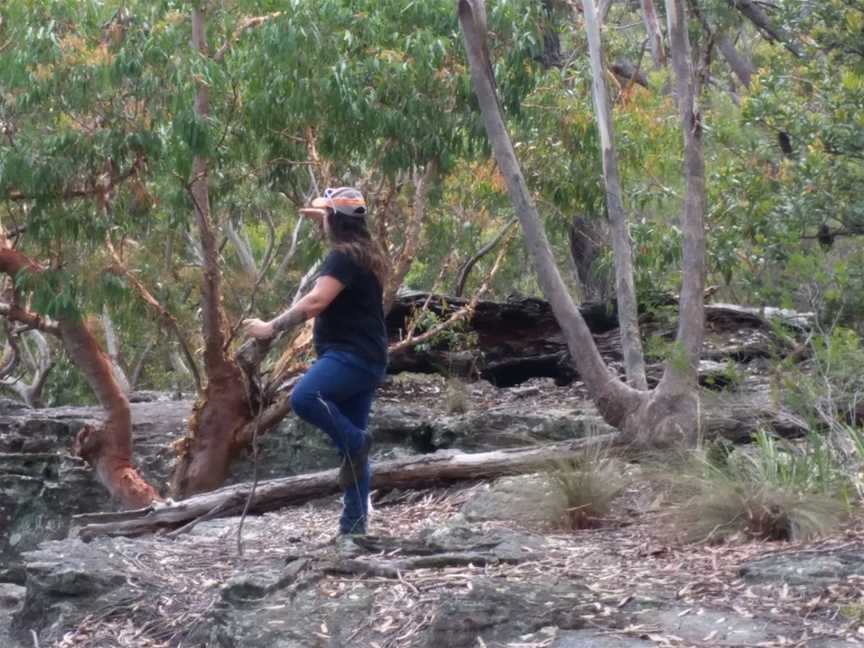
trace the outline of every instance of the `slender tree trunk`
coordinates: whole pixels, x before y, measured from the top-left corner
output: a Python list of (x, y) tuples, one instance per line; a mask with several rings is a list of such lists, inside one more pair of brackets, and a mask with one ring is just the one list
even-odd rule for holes
[(598, 16), (601, 27), (605, 22), (614, 0), (599, 0), (598, 7)]
[[(108, 271), (125, 278), (132, 288), (144, 302), (157, 316), (162, 324), (177, 340), (193, 378), (197, 393), (203, 391), (198, 366), (192, 353), (191, 345), (175, 317), (165, 308), (159, 302), (141, 281), (126, 265), (112, 244), (110, 238), (106, 238), (106, 246), (114, 262)], [(131, 379), (132, 389), (137, 383), (137, 375)]]
[[(179, 458), (172, 480), (172, 492), (177, 498), (218, 487), (227, 476), (231, 460), (239, 450), (234, 437), (251, 418), (245, 379), (239, 367), (226, 352), (227, 326), (222, 301), (221, 275), (218, 260), (218, 250), (212, 222), (208, 186), (208, 159), (200, 154), (194, 157), (190, 190), (199, 231), (203, 268), (201, 293), (204, 347), (204, 364), (208, 382), (194, 409), (187, 436), (178, 446)], [(192, 44), (196, 52), (204, 57), (208, 56), (204, 11), (198, 7), (192, 9)], [(210, 108), (209, 86), (199, 80), (196, 87), (195, 112), (202, 121), (208, 116)]]
[(666, 53), (663, 42), (663, 38), (656, 12), (653, 0), (641, 0), (641, 5), (643, 21), (647, 32), (648, 42), (655, 68), (659, 68), (665, 66), (666, 62)]
[(574, 213), (569, 230), (569, 245), (570, 255), (582, 289), (584, 301), (606, 302), (610, 299), (612, 288), (608, 277), (597, 269), (597, 262), (603, 252), (608, 246), (609, 235), (606, 230), (608, 223)]
[(128, 395), (131, 390), (130, 383), (120, 362), (120, 355), (119, 344), (114, 325), (107, 307), (107, 305), (103, 305), (103, 310), (101, 318), (105, 337), (106, 350), (111, 364), (113, 373), (122, 391)]
[(536, 208), (532, 201), (502, 117), (496, 93), (491, 63), (486, 45), (486, 24), (485, 7), (482, 0), (458, 0), (458, 10), (467, 52), (473, 84), (479, 102), (485, 125), (500, 170), (505, 180), (514, 210), (522, 225), (527, 246), (541, 286), (565, 335), (569, 349), (578, 366), (579, 372), (605, 420), (615, 427), (623, 426), (628, 416), (636, 410), (645, 398), (643, 394), (619, 381), (606, 367), (593, 340), (591, 333), (569, 294), (558, 270)]
[(153, 348), (156, 344), (156, 340), (149, 340), (141, 351), (133, 364), (130, 378), (131, 388), (134, 392), (140, 383), (140, 379), (146, 362)]
[(679, 320), (676, 340), (686, 356), (686, 362), (669, 361), (662, 383), (668, 387), (692, 389), (695, 384), (699, 358), (704, 334), (705, 240), (704, 234), (705, 178), (701, 115), (697, 103), (695, 74), (693, 68), (686, 16), (683, 0), (666, 0), (671, 60), (683, 133), (684, 149), (683, 171), (686, 181), (686, 193), (681, 222), (683, 242), (682, 284), (680, 297)]
[(594, 0), (583, 0), (583, 12), (588, 39), (593, 81), (592, 91), (601, 145), (603, 171), (606, 190), (607, 209), (612, 231), (612, 239), (615, 263), (617, 301), (623, 357), (628, 383), (638, 389), (647, 390), (644, 359), (638, 321), (638, 308), (634, 286), (632, 253), (626, 214), (624, 208), (614, 138), (614, 127), (606, 86), (599, 27)]

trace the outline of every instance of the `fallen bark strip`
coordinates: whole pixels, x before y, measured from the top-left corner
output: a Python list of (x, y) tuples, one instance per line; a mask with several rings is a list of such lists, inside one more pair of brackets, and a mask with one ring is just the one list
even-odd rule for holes
[[(621, 435), (612, 434), (535, 447), (507, 449), (473, 454), (451, 451), (399, 460), (376, 463), (372, 483), (372, 488), (422, 488), (466, 480), (486, 479), (535, 471), (578, 456), (587, 448), (602, 444), (614, 445), (622, 442)], [(185, 525), (203, 516), (226, 517), (240, 514), (252, 484), (244, 483), (194, 496), (180, 502), (174, 502), (121, 513), (99, 513), (74, 516), (73, 523), (79, 527), (79, 536), (86, 541), (101, 536), (136, 536)], [(248, 510), (253, 513), (263, 513), (339, 492), (336, 469), (260, 482)]]
[(478, 566), (483, 566), (501, 563), (516, 563), (520, 561), (513, 559), (504, 559), (496, 556), (474, 552), (462, 553), (448, 553), (391, 560), (383, 560), (354, 558), (341, 560), (324, 569), (328, 574), (365, 576), (372, 577), (399, 579), (402, 573), (422, 569), (442, 569), (451, 567)]

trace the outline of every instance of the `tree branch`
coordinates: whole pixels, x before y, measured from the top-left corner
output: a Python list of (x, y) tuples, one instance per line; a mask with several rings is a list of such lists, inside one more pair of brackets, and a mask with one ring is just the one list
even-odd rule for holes
[(59, 335), (59, 330), (57, 322), (35, 313), (30, 312), (14, 304), (0, 303), (0, 314), (14, 321), (19, 322), (25, 325), (29, 328), (41, 331), (55, 335)]
[(803, 53), (792, 35), (788, 34), (782, 26), (774, 25), (769, 18), (757, 4), (751, 0), (728, 0), (729, 4), (754, 24), (761, 33), (770, 41), (780, 43), (798, 58), (802, 57)]
[(182, 331), (176, 318), (168, 311), (161, 304), (136, 276), (125, 265), (111, 242), (110, 237), (106, 237), (106, 245), (113, 261), (108, 271), (127, 280), (134, 291), (154, 312), (165, 327), (173, 333), (177, 340), (192, 374), (198, 393), (202, 388), (200, 373), (191, 350), (191, 346)]
[(235, 30), (231, 37), (223, 44), (220, 47), (213, 56), (213, 60), (217, 62), (221, 62), (234, 43), (238, 41), (243, 34), (245, 32), (261, 25), (281, 15), (283, 12), (275, 12), (265, 15), (245, 18)]
[(456, 284), (454, 291), (454, 296), (461, 297), (464, 291), (465, 285), (470, 274), (476, 263), (487, 254), (492, 251), (518, 221), (519, 220), (514, 218), (510, 221), (488, 242), (484, 245), (463, 265), (458, 274)]
[(130, 168), (123, 173), (109, 177), (108, 182), (100, 183), (94, 182), (91, 186), (66, 190), (58, 195), (46, 193), (25, 194), (17, 190), (11, 190), (6, 194), (5, 199), (15, 201), (22, 201), (56, 197), (65, 200), (77, 198), (99, 196), (106, 196), (116, 187), (140, 171), (145, 161), (143, 154), (139, 154)]
[(384, 295), (384, 310), (385, 314), (389, 312), (395, 296), (410, 268), (417, 250), (427, 203), (427, 198), (438, 169), (437, 161), (433, 159), (428, 163), (422, 176), (415, 175), (415, 195), (412, 216), (405, 229), (403, 245), (396, 261)]
[(399, 353), (407, 349), (431, 339), (460, 321), (471, 318), (482, 295), (486, 293), (499, 269), (506, 252), (513, 237), (512, 232), (501, 248), (492, 267), (486, 277), (483, 283), (473, 297), (470, 302), (455, 312), (446, 320), (434, 326), (415, 338), (411, 332), (403, 341), (390, 345), (388, 351), (391, 355)]

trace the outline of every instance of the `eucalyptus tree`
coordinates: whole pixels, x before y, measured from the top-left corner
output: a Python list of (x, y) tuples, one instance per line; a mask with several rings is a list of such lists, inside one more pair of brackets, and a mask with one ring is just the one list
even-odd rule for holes
[[(225, 154), (201, 149), (193, 158), (188, 188), (197, 217), (206, 268), (217, 268), (209, 203), (219, 184), (202, 182), (211, 164), (225, 170), (238, 166), (261, 169), (252, 182), (261, 191), (280, 191), (299, 205), (308, 169), (296, 161), (308, 160), (319, 185), (339, 183), (360, 184), (379, 206), (377, 233), (393, 254), (394, 279), (384, 290), (389, 303), (416, 255), (416, 242), (428, 195), (439, 173), (476, 146), (477, 118), (469, 108), (470, 88), (451, 58), (459, 35), (456, 20), (448, 2), (416, 3), (403, 7), (387, 3), (330, 1), (293, 3), (290, 11), (262, 15), (251, 32), (244, 34), (251, 19), (243, 21), (229, 53), (207, 54), (203, 9), (193, 12), (193, 38), (206, 68), (223, 64), (226, 71), (204, 75), (208, 82), (196, 81), (194, 121), (205, 125), (217, 94), (219, 74), (244, 81), (237, 93), (244, 107), (236, 126), (225, 125)], [(184, 495), (218, 486), (227, 475), (233, 456), (279, 422), (290, 406), (288, 391), (281, 386), (297, 369), (296, 352), (304, 346), (295, 339), (277, 364), (262, 377), (259, 369), (268, 345), (248, 344), (236, 363), (229, 353), (230, 333), (219, 339), (218, 331), (225, 329), (215, 272), (204, 272), (210, 284), (203, 292), (205, 368), (209, 380), (180, 448), (181, 456), (173, 481), (175, 494)], [(526, 19), (514, 8), (502, 14), (502, 37), (511, 39)], [(407, 178), (413, 186), (413, 206), (403, 216), (394, 197)], [(230, 106), (222, 110), (230, 118), (231, 93), (226, 87), (221, 94)], [(220, 133), (219, 127), (209, 126), (211, 133)]]
[[(449, 172), (457, 158), (483, 150), (467, 74), (457, 59), (458, 23), (449, 1), (398, 4), (341, 0), (231, 3), (124, 2), (113, 5), (59, 0), (47, 3), (11, 2), (4, 15), (3, 38), (21, 46), (0, 48), (0, 121), (0, 199), (4, 210), (0, 270), (15, 281), (3, 314), (19, 323), (57, 336), (107, 412), (103, 425), (82, 430), (76, 447), (120, 503), (141, 506), (160, 495), (136, 473), (132, 461), (130, 406), (90, 321), (108, 303), (117, 329), (152, 321), (177, 341), (201, 387), (172, 481), (173, 494), (178, 497), (217, 486), (227, 476), (232, 459), (257, 435), (276, 425), (288, 411), (288, 399), (280, 387), (295, 367), (290, 353), (262, 372), (260, 353), (251, 364), (236, 356), (238, 323), (251, 307), (279, 309), (287, 301), (285, 277), (268, 278), (281, 241), (304, 249), (296, 260), (310, 263), (320, 246), (302, 236), (296, 219), (276, 216), (299, 205), (324, 182), (360, 183), (387, 216), (390, 227), (384, 229), (403, 277), (417, 251), (409, 243), (437, 177)], [(510, 58), (502, 70), (502, 94), (514, 105), (528, 84), (533, 2), (506, 3), (496, 15), (502, 44), (510, 45)]]
[(161, 10), (140, 5), (137, 16), (120, 7), (112, 14), (99, 4), (66, 2), (38, 3), (14, 2), (4, 5), (4, 36), (8, 44), (0, 53), (0, 118), (4, 135), (0, 152), (0, 194), (5, 210), (0, 241), (0, 270), (9, 277), (7, 316), (16, 322), (59, 337), (67, 354), (92, 389), (108, 415), (101, 426), (83, 428), (76, 442), (79, 453), (93, 464), (100, 479), (117, 499), (128, 504), (143, 504), (159, 496), (154, 488), (139, 477), (132, 464), (131, 417), (128, 401), (88, 321), (87, 313), (97, 313), (123, 290), (113, 275), (104, 272), (106, 240), (120, 232), (145, 233), (152, 222), (130, 206), (137, 192), (144, 196), (148, 162), (160, 158), (165, 146), (154, 124), (162, 123), (171, 95), (160, 77), (178, 35), (160, 27), (156, 18)]
[(705, 269), (704, 211), (705, 207), (704, 167), (701, 117), (696, 104), (696, 85), (683, 0), (666, 0), (671, 63), (674, 72), (684, 145), (683, 171), (687, 187), (681, 218), (684, 241), (679, 323), (676, 339), (677, 352), (668, 360), (661, 382), (652, 390), (639, 390), (620, 382), (604, 363), (588, 328), (566, 289), (554, 260), (534, 202), (528, 190), (502, 115), (496, 92), (492, 62), (487, 44), (487, 24), (484, 0), (459, 0), (457, 5), (473, 81), (489, 138), (506, 182), (515, 213), (519, 217), (539, 281), (565, 336), (572, 357), (601, 414), (611, 424), (623, 430), (634, 443), (647, 446), (669, 446), (694, 441), (701, 423), (696, 378), (704, 328), (703, 296)]

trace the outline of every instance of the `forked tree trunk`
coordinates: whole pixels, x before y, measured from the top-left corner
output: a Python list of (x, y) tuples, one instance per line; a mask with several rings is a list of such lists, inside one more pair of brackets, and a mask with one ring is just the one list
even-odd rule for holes
[(644, 359), (638, 321), (638, 308), (634, 286), (632, 252), (626, 215), (624, 207), (614, 140), (614, 127), (606, 85), (599, 26), (594, 0), (583, 0), (583, 12), (588, 40), (593, 81), (592, 92), (601, 146), (603, 172), (606, 191), (606, 204), (611, 227), (615, 266), (617, 300), (622, 350), (627, 380), (631, 386), (642, 390), (647, 389)]
[[(235, 441), (235, 436), (252, 418), (244, 376), (237, 364), (229, 356), (226, 348), (227, 332), (226, 319), (222, 303), (222, 290), (217, 245), (212, 223), (208, 187), (208, 159), (198, 154), (194, 159), (190, 189), (199, 233), (203, 265), (201, 292), (205, 366), (207, 384), (194, 408), (186, 438), (178, 445), (179, 458), (172, 480), (172, 495), (180, 498), (220, 486), (228, 475), (231, 461), (240, 450)], [(204, 15), (202, 8), (193, 8), (192, 13), (192, 44), (198, 55), (208, 56)], [(199, 82), (196, 89), (195, 110), (199, 119), (206, 119), (209, 113), (209, 89), (205, 82)]]
[(473, 84), (480, 106), (486, 130), (500, 170), (506, 183), (515, 214), (519, 218), (538, 281), (564, 334), (571, 356), (575, 359), (580, 374), (605, 420), (615, 427), (622, 427), (627, 419), (646, 398), (645, 394), (622, 383), (607, 367), (601, 357), (588, 327), (569, 294), (555, 263), (548, 240), (528, 190), (511, 141), (503, 120), (495, 88), (491, 62), (486, 44), (486, 23), (485, 6), (483, 0), (458, 0), (458, 11), (464, 37)]
[[(700, 133), (691, 131), (699, 126), (694, 104), (693, 81), (687, 58), (689, 50), (681, 0), (668, 0), (666, 13), (670, 13), (670, 40), (678, 85), (682, 108), (687, 105), (688, 114), (684, 116), (688, 194), (684, 211), (684, 259), (680, 322), (677, 341), (682, 350), (670, 363), (658, 388), (650, 393), (636, 390), (620, 382), (605, 365), (587, 326), (567, 292), (554, 261), (548, 241), (529, 193), (501, 114), (486, 42), (486, 20), (484, 0), (458, 0), (458, 9), (473, 83), (487, 132), (516, 213), (520, 220), (540, 284), (560, 325), (580, 374), (601, 414), (607, 422), (620, 429), (638, 445), (661, 446), (691, 441), (697, 432), (699, 407), (696, 395), (696, 369), (703, 328), (701, 318), (704, 263), (704, 233), (695, 231), (701, 224), (702, 214), (698, 211), (704, 203), (704, 174), (702, 170)], [(694, 292), (699, 287), (699, 304), (693, 302)]]

